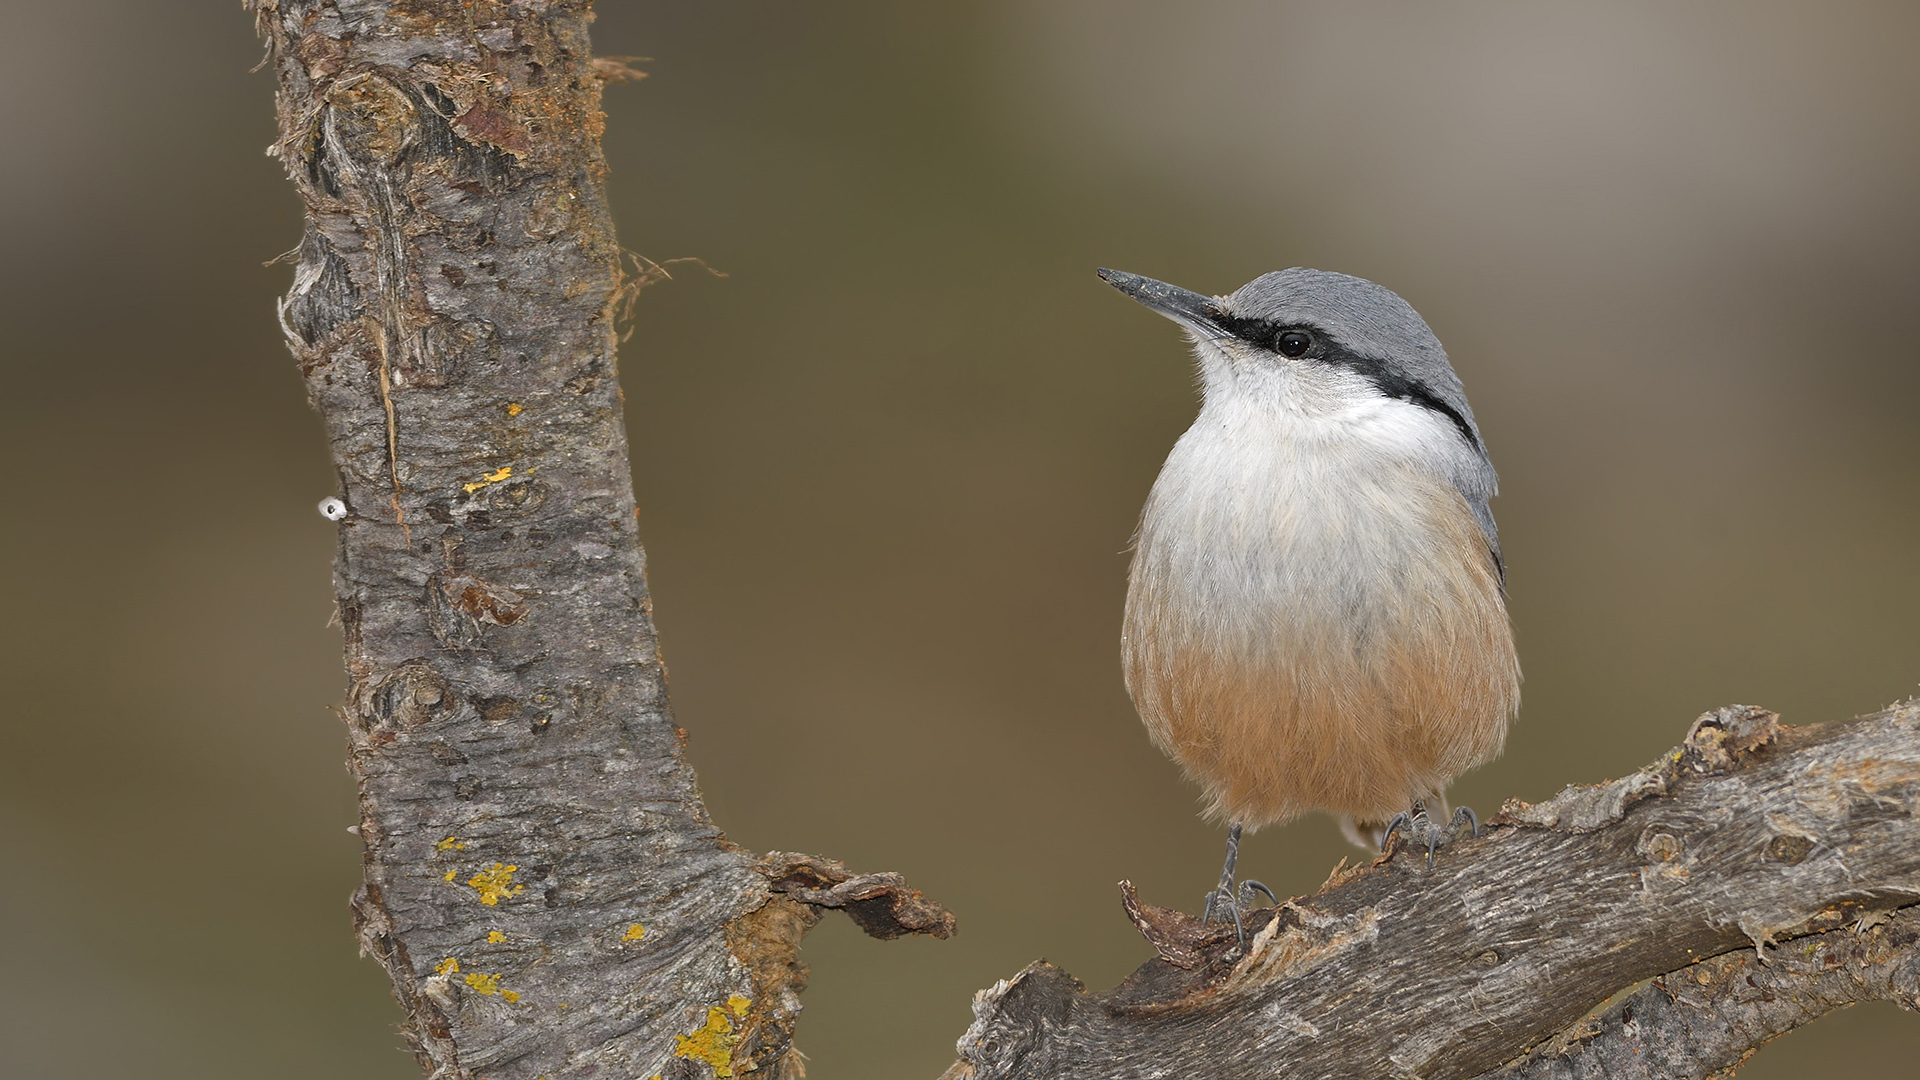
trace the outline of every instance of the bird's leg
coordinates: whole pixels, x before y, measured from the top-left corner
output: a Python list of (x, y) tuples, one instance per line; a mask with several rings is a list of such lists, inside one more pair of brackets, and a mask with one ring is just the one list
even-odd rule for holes
[(1415, 800), (1409, 810), (1396, 815), (1388, 824), (1383, 834), (1382, 851), (1390, 850), (1396, 832), (1417, 843), (1423, 843), (1427, 849), (1427, 866), (1432, 867), (1437, 847), (1456, 838), (1463, 826), (1471, 826), (1472, 836), (1479, 838), (1480, 830), (1477, 816), (1471, 808), (1464, 806), (1457, 808), (1445, 826), (1438, 825), (1429, 815), (1424, 801)]
[(1229, 828), (1225, 861), (1219, 885), (1216, 889), (1207, 894), (1203, 914), (1203, 924), (1211, 921), (1217, 904), (1222, 904), (1233, 913), (1237, 932), (1240, 928), (1240, 917), (1234, 895), (1233, 885), (1242, 827), (1239, 823), (1232, 823)]
[(1237, 890), (1234, 881), (1239, 845), (1243, 827), (1240, 823), (1231, 823), (1229, 829), (1225, 862), (1218, 887), (1207, 895), (1203, 915), (1203, 925), (1212, 920), (1216, 912), (1230, 913), (1235, 927), (1237, 941), (1244, 947), (1245, 935), (1242, 914), (1243, 908), (1251, 908), (1255, 894), (1265, 894), (1270, 904), (1278, 903), (1273, 891), (1260, 882), (1252, 880), (1241, 882)]

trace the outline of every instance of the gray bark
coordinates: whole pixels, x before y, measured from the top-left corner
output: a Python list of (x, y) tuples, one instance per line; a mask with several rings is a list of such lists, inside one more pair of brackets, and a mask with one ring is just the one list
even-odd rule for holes
[[(1243, 949), (1228, 928), (1124, 898), (1137, 924), (1162, 953), (1112, 991), (1088, 995), (1072, 977), (1041, 962), (980, 994), (950, 1078), (1287, 1077), (1700, 1077), (1734, 1066), (1763, 1041), (1842, 1004), (1875, 998), (1920, 1006), (1920, 910), (1899, 910), (1920, 898), (1920, 704), (1911, 703), (1868, 718), (1813, 728), (1785, 728), (1767, 711), (1734, 706), (1700, 718), (1684, 745), (1632, 776), (1606, 785), (1570, 788), (1544, 805), (1508, 802), (1481, 839), (1456, 840), (1428, 867), (1424, 848), (1400, 849), (1362, 868), (1337, 871), (1320, 893), (1254, 914)], [(1601, 1014), (1592, 1011), (1615, 995), (1653, 977), (1656, 981)]]
[[(588, 54), (586, 0), (253, 0), (279, 82), (280, 154), (307, 210), (294, 284), (280, 310), (288, 341), (326, 424), (345, 502), (335, 577), (346, 655), (349, 764), (360, 785), (366, 883), (353, 902), (361, 942), (389, 973), (421, 1065), (436, 1078), (796, 1076), (792, 1031), (806, 977), (797, 945), (825, 909), (842, 910), (873, 935), (950, 934), (954, 919), (890, 874), (858, 875), (817, 856), (741, 852), (708, 819), (667, 703), (638, 541), (615, 363), (614, 308), (630, 294), (602, 192), (600, 83), (634, 73)], [(1734, 1064), (1763, 1039), (1854, 999), (1915, 1000), (1920, 913), (1894, 910), (1919, 898), (1920, 709), (1909, 706), (1843, 726), (1783, 730), (1762, 710), (1730, 709), (1703, 719), (1682, 749), (1626, 780), (1504, 810), (1484, 838), (1447, 847), (1431, 869), (1413, 852), (1336, 874), (1321, 893), (1254, 917), (1250, 943), (1126, 894), (1126, 910), (1164, 956), (1102, 995), (1043, 963), (981, 995), (952, 1077), (1702, 1076)]]
[(1768, 1040), (1837, 1008), (1867, 1000), (1888, 1000), (1914, 1010), (1920, 1000), (1920, 908), (1907, 907), (1884, 922), (1870, 916), (1844, 927), (1789, 940), (1762, 961), (1752, 950), (1736, 951), (1654, 979), (1649, 985), (1591, 1019), (1570, 1027), (1512, 1064), (1488, 1074), (1490, 1080), (1569, 1080), (1603, 1076), (1616, 1080), (1694, 1080), (1728, 1073)]
[(257, 0), (252, 6), (278, 76), (279, 153), (306, 207), (306, 228), (281, 323), (328, 433), (349, 515), (340, 523), (335, 579), (349, 681), (344, 715), (361, 802), (366, 882), (353, 903), (361, 943), (388, 971), (421, 1065), (434, 1077), (698, 1076), (797, 1072), (789, 1038), (805, 976), (794, 949), (821, 907), (847, 908), (869, 931), (949, 933), (952, 919), (889, 875), (856, 878), (828, 860), (753, 856), (728, 844), (706, 814), (671, 714), (650, 615), (615, 365), (614, 307), (624, 284), (602, 184), (600, 84), (625, 69), (590, 60), (586, 0)]

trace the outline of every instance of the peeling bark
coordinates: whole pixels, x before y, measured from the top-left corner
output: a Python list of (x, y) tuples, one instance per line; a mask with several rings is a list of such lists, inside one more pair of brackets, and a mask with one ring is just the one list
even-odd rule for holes
[[(797, 942), (825, 907), (844, 908), (869, 929), (946, 934), (953, 920), (888, 874), (857, 878), (825, 860), (784, 857), (781, 872), (727, 843), (707, 816), (670, 710), (650, 614), (615, 367), (614, 304), (622, 289), (618, 249), (603, 192), (601, 83), (633, 72), (589, 56), (586, 0), (255, 0), (252, 7), (278, 77), (279, 154), (306, 207), (306, 230), (280, 321), (328, 432), (348, 515), (340, 523), (335, 582), (345, 641), (350, 767), (360, 786), (366, 880), (353, 905), (361, 943), (388, 971), (420, 1063), (434, 1077), (696, 1076), (798, 1072), (790, 1037), (805, 979)], [(799, 885), (787, 870), (803, 862), (820, 870)]]
[[(1846, 723), (1790, 729), (1765, 710), (1734, 706), (1701, 717), (1682, 746), (1634, 775), (1609, 784), (1571, 788), (1540, 806), (1509, 802), (1481, 839), (1456, 841), (1428, 869), (1424, 850), (1397, 850), (1362, 868), (1338, 870), (1320, 893), (1253, 914), (1244, 950), (1228, 928), (1143, 903), (1124, 887), (1126, 911), (1162, 953), (1108, 993), (1089, 994), (1069, 975), (1041, 962), (976, 996), (974, 1020), (948, 1078), (1401, 1077), (1701, 1077), (1734, 1066), (1764, 1040), (1852, 1000), (1888, 999), (1914, 1008), (1920, 980), (1920, 854), (1920, 703)], [(1606, 1000), (1650, 978), (1655, 982), (1597, 1015)]]

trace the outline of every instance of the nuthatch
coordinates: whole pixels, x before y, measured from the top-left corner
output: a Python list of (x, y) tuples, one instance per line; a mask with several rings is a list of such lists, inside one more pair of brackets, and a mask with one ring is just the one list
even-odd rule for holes
[[(1126, 686), (1154, 742), (1204, 788), (1207, 817), (1229, 823), (1227, 864), (1204, 917), (1225, 909), (1241, 924), (1233, 871), (1241, 833), (1320, 809), (1339, 815), (1350, 838), (1367, 829), (1384, 842), (1403, 824), (1431, 845), (1473, 819), (1465, 807), (1443, 830), (1424, 811), (1455, 776), (1498, 755), (1518, 703), (1520, 675), (1504, 599), (1505, 571), (1490, 503), (1497, 479), (1460, 382), (1437, 339), (1414, 309), (1390, 290), (1356, 277), (1297, 267), (1262, 275), (1227, 297), (1208, 297), (1137, 275), (1101, 269), (1102, 279), (1182, 327), (1194, 343), (1204, 398), (1199, 413), (1164, 464), (1143, 509), (1130, 572), (1122, 647)], [(1240, 896), (1267, 891), (1248, 881)]]

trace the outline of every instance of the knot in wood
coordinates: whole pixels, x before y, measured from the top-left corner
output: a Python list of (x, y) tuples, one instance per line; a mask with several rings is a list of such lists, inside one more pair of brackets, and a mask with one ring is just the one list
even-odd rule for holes
[[(493, 515), (499, 515), (503, 518), (528, 516), (539, 510), (549, 497), (551, 485), (533, 479), (515, 478), (506, 482), (491, 484), (473, 493), (465, 493), (455, 498), (454, 510), (464, 513), (468, 525), (483, 526), (494, 525)], [(478, 522), (474, 520), (475, 515), (483, 515)]]
[(1640, 854), (1651, 862), (1670, 863), (1678, 860), (1684, 851), (1684, 842), (1664, 825), (1656, 824), (1650, 826), (1642, 833), (1637, 846)]
[(356, 696), (356, 714), (363, 728), (387, 727), (414, 728), (452, 712), (459, 704), (450, 684), (423, 659), (407, 661), (385, 676), (362, 685)]
[(336, 149), (344, 149), (369, 164), (392, 166), (413, 142), (417, 125), (414, 105), (405, 93), (388, 80), (371, 73), (361, 73), (339, 81), (327, 91), (326, 133)]
[(1765, 853), (1768, 859), (1790, 866), (1797, 865), (1804, 861), (1814, 845), (1811, 839), (1801, 836), (1781, 834), (1773, 837), (1766, 846)]

